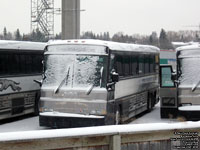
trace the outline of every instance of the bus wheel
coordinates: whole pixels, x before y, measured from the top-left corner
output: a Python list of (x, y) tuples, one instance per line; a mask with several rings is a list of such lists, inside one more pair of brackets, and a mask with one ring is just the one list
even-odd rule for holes
[(163, 118), (170, 118), (168, 116), (168, 112), (164, 110), (161, 108), (160, 109), (160, 117)]
[(39, 115), (39, 97), (36, 93), (35, 103), (34, 110), (34, 114), (35, 116)]
[(119, 110), (117, 110), (115, 116), (115, 123), (116, 125), (120, 124), (120, 114)]

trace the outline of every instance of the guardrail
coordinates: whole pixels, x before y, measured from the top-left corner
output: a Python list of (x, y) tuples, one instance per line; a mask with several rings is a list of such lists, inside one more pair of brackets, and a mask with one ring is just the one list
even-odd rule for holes
[(125, 125), (107, 126), (95, 127), (79, 128), (67, 129), (45, 130), (32, 131), (8, 133), (0, 133), (0, 149), (3, 150), (165, 150), (196, 149), (200, 149), (199, 140), (200, 126), (200, 122), (184, 122), (182, 123), (166, 123), (144, 124)]

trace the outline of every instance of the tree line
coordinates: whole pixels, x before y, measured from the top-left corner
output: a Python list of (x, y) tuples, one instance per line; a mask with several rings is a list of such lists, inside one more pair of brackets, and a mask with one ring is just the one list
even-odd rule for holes
[[(128, 35), (121, 32), (116, 33), (112, 36), (110, 36), (109, 32), (105, 32), (98, 34), (94, 33), (91, 31), (83, 32), (81, 35), (81, 39), (98, 39), (102, 40), (119, 42), (128, 43), (142, 44), (149, 45), (153, 45), (158, 47), (162, 49), (173, 49), (171, 42), (192, 42), (190, 41), (196, 42), (200, 42), (200, 35), (199, 31), (188, 30), (178, 31), (167, 31), (167, 32), (163, 29), (162, 28), (159, 34), (159, 36), (155, 31), (154, 33), (153, 31), (151, 35), (142, 35), (138, 34)], [(35, 30), (30, 33), (26, 34), (21, 34), (19, 29), (17, 29), (14, 33), (8, 32), (5, 26), (3, 30), (3, 31), (0, 35), (0, 40), (10, 40), (25, 41), (46, 42), (50, 39), (47, 37), (38, 29)], [(54, 39), (61, 39), (61, 33), (55, 35)]]

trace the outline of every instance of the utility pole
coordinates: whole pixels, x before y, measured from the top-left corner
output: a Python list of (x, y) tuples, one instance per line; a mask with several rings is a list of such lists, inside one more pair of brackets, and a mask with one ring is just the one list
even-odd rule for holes
[(80, 5), (80, 0), (62, 0), (62, 38), (63, 40), (68, 39), (79, 39), (80, 37)]

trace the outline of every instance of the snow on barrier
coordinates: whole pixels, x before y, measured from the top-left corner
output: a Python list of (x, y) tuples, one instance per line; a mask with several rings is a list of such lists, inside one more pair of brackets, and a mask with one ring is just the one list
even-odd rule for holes
[(143, 124), (126, 125), (106, 126), (95, 127), (79, 128), (67, 129), (45, 130), (32, 131), (20, 132), (0, 133), (0, 149), (3, 150), (134, 150), (167, 150), (190, 149), (200, 149), (199, 140), (200, 126), (200, 122), (183, 122), (181, 123), (165, 123)]

